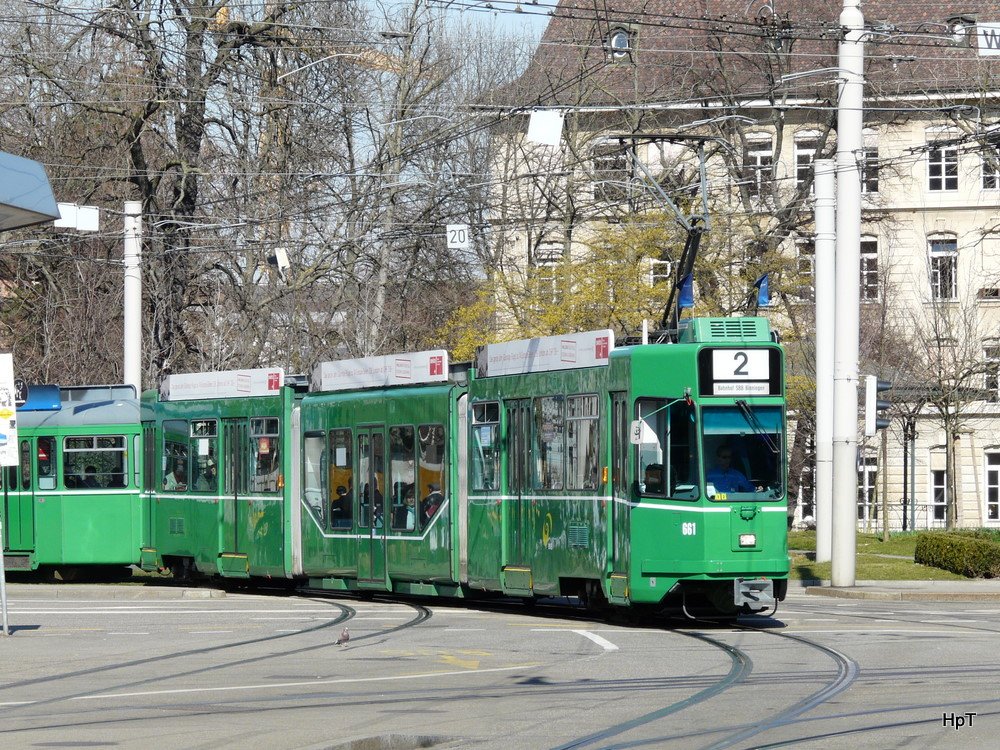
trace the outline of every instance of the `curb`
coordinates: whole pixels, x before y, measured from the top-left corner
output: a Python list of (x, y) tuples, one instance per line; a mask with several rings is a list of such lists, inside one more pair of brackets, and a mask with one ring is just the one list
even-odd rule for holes
[(8, 597), (16, 600), (39, 599), (78, 599), (147, 600), (209, 599), (221, 599), (227, 596), (225, 590), (205, 588), (187, 588), (168, 586), (122, 585), (68, 584), (28, 584), (8, 583), (6, 587)]
[(959, 592), (955, 591), (902, 590), (851, 588), (841, 588), (814, 586), (806, 586), (803, 591), (808, 595), (824, 596), (832, 598), (892, 601), (923, 601), (956, 602), (1000, 601), (1000, 591)]

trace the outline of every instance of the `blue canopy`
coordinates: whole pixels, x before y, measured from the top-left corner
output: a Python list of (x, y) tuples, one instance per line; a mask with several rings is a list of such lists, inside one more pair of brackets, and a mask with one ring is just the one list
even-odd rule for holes
[(0, 151), (0, 231), (9, 230), (55, 220), (59, 218), (60, 214), (43, 166), (39, 162), (5, 153)]

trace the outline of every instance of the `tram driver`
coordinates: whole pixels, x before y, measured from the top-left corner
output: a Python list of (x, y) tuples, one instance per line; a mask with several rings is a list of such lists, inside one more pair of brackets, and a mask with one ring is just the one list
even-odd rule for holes
[(714, 486), (715, 491), (723, 493), (734, 492), (754, 492), (756, 488), (739, 469), (732, 467), (733, 451), (729, 445), (723, 444), (716, 450), (716, 465), (707, 471), (706, 476), (707, 482)]
[(664, 490), (663, 475), (663, 465), (659, 463), (651, 463), (646, 466), (644, 472), (643, 490), (645, 493), (662, 494)]

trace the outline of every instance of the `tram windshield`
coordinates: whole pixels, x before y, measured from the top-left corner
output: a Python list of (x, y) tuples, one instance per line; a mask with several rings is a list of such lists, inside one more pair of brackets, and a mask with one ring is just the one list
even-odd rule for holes
[(718, 500), (777, 499), (783, 495), (784, 439), (781, 407), (750, 405), (741, 399), (732, 406), (703, 408), (702, 416), (705, 490), (708, 498)]

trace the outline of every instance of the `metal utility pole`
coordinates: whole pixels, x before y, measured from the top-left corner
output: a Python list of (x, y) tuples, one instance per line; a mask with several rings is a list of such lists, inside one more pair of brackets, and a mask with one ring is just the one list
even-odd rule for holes
[(859, 0), (845, 0), (839, 22), (845, 35), (839, 46), (840, 77), (837, 125), (838, 140), (837, 145), (836, 283), (837, 325), (834, 353), (833, 488), (832, 558), (832, 585), (837, 586), (853, 586), (855, 582), (857, 478), (858, 378), (860, 304), (861, 156), (863, 147), (864, 21)]
[(833, 505), (833, 448), (835, 293), (834, 287), (836, 242), (836, 169), (834, 159), (815, 160), (815, 259), (814, 278), (816, 314), (815, 362), (816, 382), (816, 469), (815, 490), (816, 562), (831, 561)]
[(130, 201), (125, 203), (124, 236), (124, 358), (123, 366), (124, 382), (135, 387), (136, 395), (141, 395), (141, 377), (142, 289), (140, 264), (141, 246), (142, 202)]

